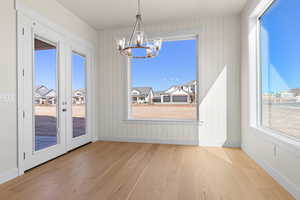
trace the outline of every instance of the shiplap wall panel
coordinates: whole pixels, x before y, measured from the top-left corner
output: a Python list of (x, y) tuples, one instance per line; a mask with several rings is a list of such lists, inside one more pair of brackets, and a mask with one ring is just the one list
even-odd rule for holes
[[(114, 29), (99, 31), (99, 49), (97, 79), (98, 116), (98, 131), (100, 140), (119, 140), (153, 142), (187, 144), (197, 144), (215, 146), (223, 145), (236, 146), (240, 145), (240, 82), (239, 78), (240, 70), (240, 21), (239, 16), (228, 16), (216, 18), (208, 18), (186, 22), (150, 25), (146, 26), (145, 30), (150, 37), (161, 36), (170, 36), (194, 34), (199, 35), (199, 47), (198, 51), (199, 67), (198, 73), (200, 88), (200, 101), (205, 103), (200, 103), (200, 114), (199, 119), (205, 122), (201, 125), (194, 123), (189, 124), (168, 122), (164, 123), (148, 122), (132, 122), (126, 121), (124, 112), (126, 111), (125, 83), (126, 77), (124, 59), (116, 49), (116, 44), (115, 40), (129, 35), (131, 31), (131, 27), (119, 29)], [(220, 79), (220, 76), (226, 67), (225, 74)]]

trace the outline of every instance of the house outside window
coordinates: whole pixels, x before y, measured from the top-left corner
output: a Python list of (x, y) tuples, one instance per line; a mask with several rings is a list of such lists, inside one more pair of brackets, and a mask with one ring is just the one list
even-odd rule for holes
[(164, 40), (160, 53), (157, 57), (148, 59), (131, 59), (129, 62), (130, 73), (128, 82), (129, 88), (129, 107), (128, 118), (135, 120), (175, 120), (194, 121), (198, 119), (198, 106), (197, 101), (198, 97), (197, 88), (197, 40), (195, 36), (191, 38), (178, 40)]
[(259, 47), (260, 59), (260, 86), (259, 95), (260, 99), (259, 114), (259, 124), (262, 128), (270, 130), (275, 133), (281, 134), (296, 139), (300, 139), (300, 58), (299, 54), (300, 50), (300, 30), (299, 21), (300, 15), (299, 11), (300, 5), (300, 1), (288, 0), (276, 0), (264, 13), (259, 19), (259, 29), (260, 27), (259, 39), (260, 49)]

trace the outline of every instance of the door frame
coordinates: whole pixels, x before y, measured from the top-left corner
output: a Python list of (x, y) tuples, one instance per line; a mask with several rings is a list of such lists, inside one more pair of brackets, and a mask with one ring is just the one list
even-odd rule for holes
[[(17, 115), (18, 125), (17, 129), (18, 133), (17, 135), (18, 153), (17, 158), (18, 156), (17, 164), (18, 162), (18, 171), (19, 175), (24, 174), (24, 152), (25, 146), (24, 141), (25, 125), (23, 117), (26, 112), (24, 112), (24, 76), (24, 66), (28, 61), (32, 55), (32, 53), (28, 46), (24, 45), (29, 39), (31, 40), (32, 35), (24, 33), (31, 31), (32, 24), (38, 23), (49, 28), (54, 31), (65, 37), (63, 42), (66, 47), (70, 47), (75, 46), (85, 49), (89, 52), (89, 61), (90, 63), (87, 69), (87, 99), (89, 99), (87, 103), (87, 118), (89, 119), (87, 125), (87, 130), (90, 137), (88, 141), (94, 142), (98, 140), (98, 137), (96, 133), (96, 124), (95, 122), (96, 110), (90, 108), (95, 107), (95, 102), (96, 97), (91, 95), (95, 90), (95, 85), (93, 84), (95, 81), (95, 55), (96, 49), (94, 44), (75, 35), (71, 32), (56, 24), (52, 22), (39, 13), (27, 7), (25, 3), (21, 1), (16, 0), (17, 20), (17, 72)], [(73, 148), (73, 146), (68, 146), (66, 142), (66, 148), (65, 152)]]

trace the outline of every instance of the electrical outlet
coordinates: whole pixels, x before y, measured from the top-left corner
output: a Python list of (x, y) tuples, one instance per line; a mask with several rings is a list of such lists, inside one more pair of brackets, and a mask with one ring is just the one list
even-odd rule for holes
[(15, 99), (15, 95), (13, 94), (0, 94), (0, 103), (14, 103), (16, 98)]

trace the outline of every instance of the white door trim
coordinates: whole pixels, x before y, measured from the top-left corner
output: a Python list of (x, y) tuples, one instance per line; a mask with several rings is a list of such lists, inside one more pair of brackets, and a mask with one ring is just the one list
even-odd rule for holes
[[(32, 36), (27, 35), (23, 37), (24, 32), (31, 31), (31, 26), (34, 22), (46, 26), (61, 35), (65, 36), (63, 42), (67, 47), (74, 46), (78, 46), (85, 49), (89, 52), (89, 60), (90, 66), (88, 70), (88, 81), (87, 85), (88, 89), (88, 97), (89, 101), (88, 105), (89, 115), (89, 122), (88, 127), (91, 138), (87, 139), (90, 141), (97, 141), (97, 135), (95, 131), (95, 119), (96, 113), (95, 109), (90, 109), (95, 106), (95, 96), (92, 96), (95, 88), (93, 84), (95, 79), (95, 49), (94, 45), (89, 42), (78, 37), (72, 33), (66, 30), (62, 27), (50, 21), (38, 13), (29, 8), (20, 0), (16, 0), (17, 18), (17, 60), (18, 98), (18, 161), (18, 165), (19, 175), (22, 175), (24, 172), (23, 151), (24, 153), (24, 140), (23, 136), (24, 131), (23, 111), (24, 105), (23, 103), (24, 99), (24, 91), (23, 66), (27, 63), (30, 56), (31, 52), (28, 47), (22, 45), (27, 38)], [(83, 142), (84, 144), (87, 140)]]

